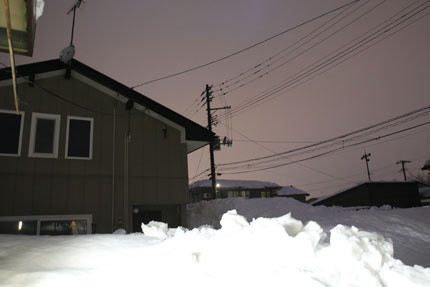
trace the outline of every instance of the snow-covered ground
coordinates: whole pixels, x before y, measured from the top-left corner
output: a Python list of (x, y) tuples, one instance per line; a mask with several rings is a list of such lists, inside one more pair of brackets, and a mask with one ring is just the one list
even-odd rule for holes
[(226, 199), (189, 205), (187, 212), (189, 224), (195, 229), (168, 229), (165, 224), (153, 222), (143, 227), (145, 234), (128, 234), (61, 236), (24, 236), (0, 235), (0, 286), (173, 286), (319, 286), (430, 286), (430, 267), (430, 249), (430, 208), (396, 209), (384, 208), (356, 211), (337, 208), (314, 207), (286, 198), (267, 199)]

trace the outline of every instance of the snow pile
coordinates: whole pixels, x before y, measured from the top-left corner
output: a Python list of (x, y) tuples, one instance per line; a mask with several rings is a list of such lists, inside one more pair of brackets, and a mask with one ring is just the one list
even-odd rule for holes
[[(430, 268), (406, 265), (396, 258), (397, 242), (406, 241), (404, 247), (408, 253), (416, 247), (421, 249), (421, 253), (415, 257), (416, 261), (424, 261), (429, 259), (429, 220), (430, 208), (412, 209), (412, 213), (386, 208), (363, 211), (346, 211), (340, 208), (333, 209), (314, 207), (289, 199), (279, 198), (275, 200), (216, 200), (204, 204), (207, 212), (203, 217), (210, 222), (213, 213), (233, 205), (238, 206), (248, 215), (244, 216), (232, 208), (220, 215), (219, 230), (207, 225), (189, 230), (181, 227), (172, 230), (164, 223), (153, 221), (141, 227), (144, 233), (124, 234), (122, 230), (108, 235), (50, 236), (34, 236), (0, 235), (0, 286), (177, 286), (287, 286), (430, 286)], [(379, 226), (380, 230), (400, 230), (389, 237), (346, 224), (338, 224), (339, 218), (362, 225), (366, 221), (374, 222), (368, 227)], [(281, 213), (290, 208), (290, 212), (275, 216), (248, 218), (254, 213)], [(197, 217), (204, 215), (200, 205), (192, 205), (188, 211)], [(300, 220), (293, 218), (291, 214), (317, 219), (318, 223), (313, 220)], [(417, 245), (416, 237), (424, 241)]]
[(210, 225), (220, 229), (220, 218), (229, 210), (235, 209), (249, 221), (259, 217), (279, 217), (289, 213), (303, 222), (317, 221), (327, 234), (338, 224), (349, 226), (355, 226), (359, 229), (378, 233), (393, 241), (395, 249), (395, 257), (410, 265), (418, 264), (430, 268), (430, 221), (430, 208), (421, 208), (395, 209), (385, 206), (379, 208), (375, 207), (370, 209), (356, 210), (338, 207), (313, 206), (293, 199), (286, 198), (247, 199), (239, 198), (230, 198), (203, 202), (187, 205), (187, 221), (189, 229), (203, 225)]

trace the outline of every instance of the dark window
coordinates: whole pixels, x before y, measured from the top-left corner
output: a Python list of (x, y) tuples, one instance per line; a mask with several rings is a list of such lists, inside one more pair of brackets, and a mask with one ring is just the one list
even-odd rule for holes
[(0, 221), (0, 234), (19, 234), (32, 235), (36, 235), (37, 233), (37, 221), (33, 221), (29, 220), (31, 221)]
[(19, 148), (21, 131), (21, 127), (22, 115), (18, 115), (11, 113), (0, 112), (0, 154), (4, 154), (17, 155), (19, 154)]
[(32, 119), (30, 135), (29, 152), (29, 157), (38, 157), (53, 158), (57, 158), (58, 154), (58, 147), (59, 135), (60, 121), (61, 117), (60, 115), (37, 113), (32, 113)]
[(87, 158), (91, 158), (92, 122), (90, 119), (79, 119), (69, 118), (68, 129), (67, 157)]
[(49, 119), (43, 119), (39, 118), (37, 121), (34, 150), (35, 153), (43, 153), (50, 154), (54, 152), (53, 147), (54, 149), (54, 142), (55, 124), (55, 120)]
[(50, 221), (40, 221), (40, 235), (68, 235), (87, 234), (87, 220), (52, 220)]

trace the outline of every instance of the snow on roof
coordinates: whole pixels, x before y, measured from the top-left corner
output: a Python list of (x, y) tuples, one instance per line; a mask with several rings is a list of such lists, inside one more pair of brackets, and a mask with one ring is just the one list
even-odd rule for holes
[(282, 196), (293, 195), (309, 195), (309, 194), (293, 186), (285, 186), (278, 190), (277, 193), (279, 195), (284, 195)]
[[(218, 185), (219, 183), (219, 188), (235, 188), (252, 189), (273, 188), (277, 188), (281, 187), (279, 185), (275, 183), (262, 181), (246, 180), (235, 180), (219, 179), (216, 181)], [(212, 185), (211, 181), (209, 180), (201, 180), (191, 184), (190, 189), (201, 187), (211, 187)]]

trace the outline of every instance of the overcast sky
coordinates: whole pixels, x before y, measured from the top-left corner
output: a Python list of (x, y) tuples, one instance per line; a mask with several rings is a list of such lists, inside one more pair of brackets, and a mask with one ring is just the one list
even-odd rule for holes
[[(430, 115), (422, 114), (416, 119), (409, 117), (408, 122), (387, 127), (343, 144), (343, 149), (313, 159), (285, 165), (289, 162), (300, 160), (342, 147), (342, 143), (297, 155), (256, 166), (239, 166), (230, 170), (220, 164), (267, 156), (305, 146), (342, 135), (430, 105), (430, 1), (379, 0), (361, 1), (320, 18), (237, 55), (198, 70), (138, 87), (138, 91), (204, 126), (208, 125), (205, 108), (198, 109), (199, 96), (207, 84), (214, 85), (214, 90), (218, 90), (221, 83), (233, 78), (224, 89), (228, 93), (222, 97), (219, 91), (214, 93), (213, 107), (231, 106), (232, 119), (221, 121), (215, 129), (216, 133), (233, 139), (233, 147), (224, 147), (214, 155), (222, 179), (250, 179), (276, 182), (280, 185), (293, 185), (315, 196), (326, 195), (367, 180), (366, 163), (360, 159), (365, 150), (371, 154), (369, 161), (372, 180), (403, 180), (397, 160), (411, 160), (407, 166), (410, 173), (418, 174), (426, 159), (430, 158)], [(172, 1), (108, 0), (87, 0), (77, 12), (74, 40), (76, 59), (128, 86), (133, 86), (210, 62), (236, 52), (351, 2), (347, 0), (216, 0)], [(75, 0), (60, 1), (46, 0), (45, 10), (37, 23), (34, 54), (32, 58), (17, 56), (16, 61), (20, 64), (57, 58), (60, 51), (70, 43), (72, 16), (65, 14)], [(333, 52), (354, 44), (353, 40), (367, 32), (365, 45), (357, 44), (352, 52), (311, 74), (304, 74), (312, 64)], [(189, 178), (204, 172), (198, 179), (207, 178), (205, 170), (209, 167), (209, 153), (207, 148), (189, 154)], [(278, 92), (242, 110), (244, 104), (275, 87), (280, 83), (291, 83)], [(351, 147), (347, 145), (379, 136), (384, 138)], [(228, 174), (275, 166), (281, 167), (245, 173)], [(0, 54), (1, 63), (9, 64), (8, 54)], [(219, 118), (223, 120), (223, 112), (218, 112)]]

